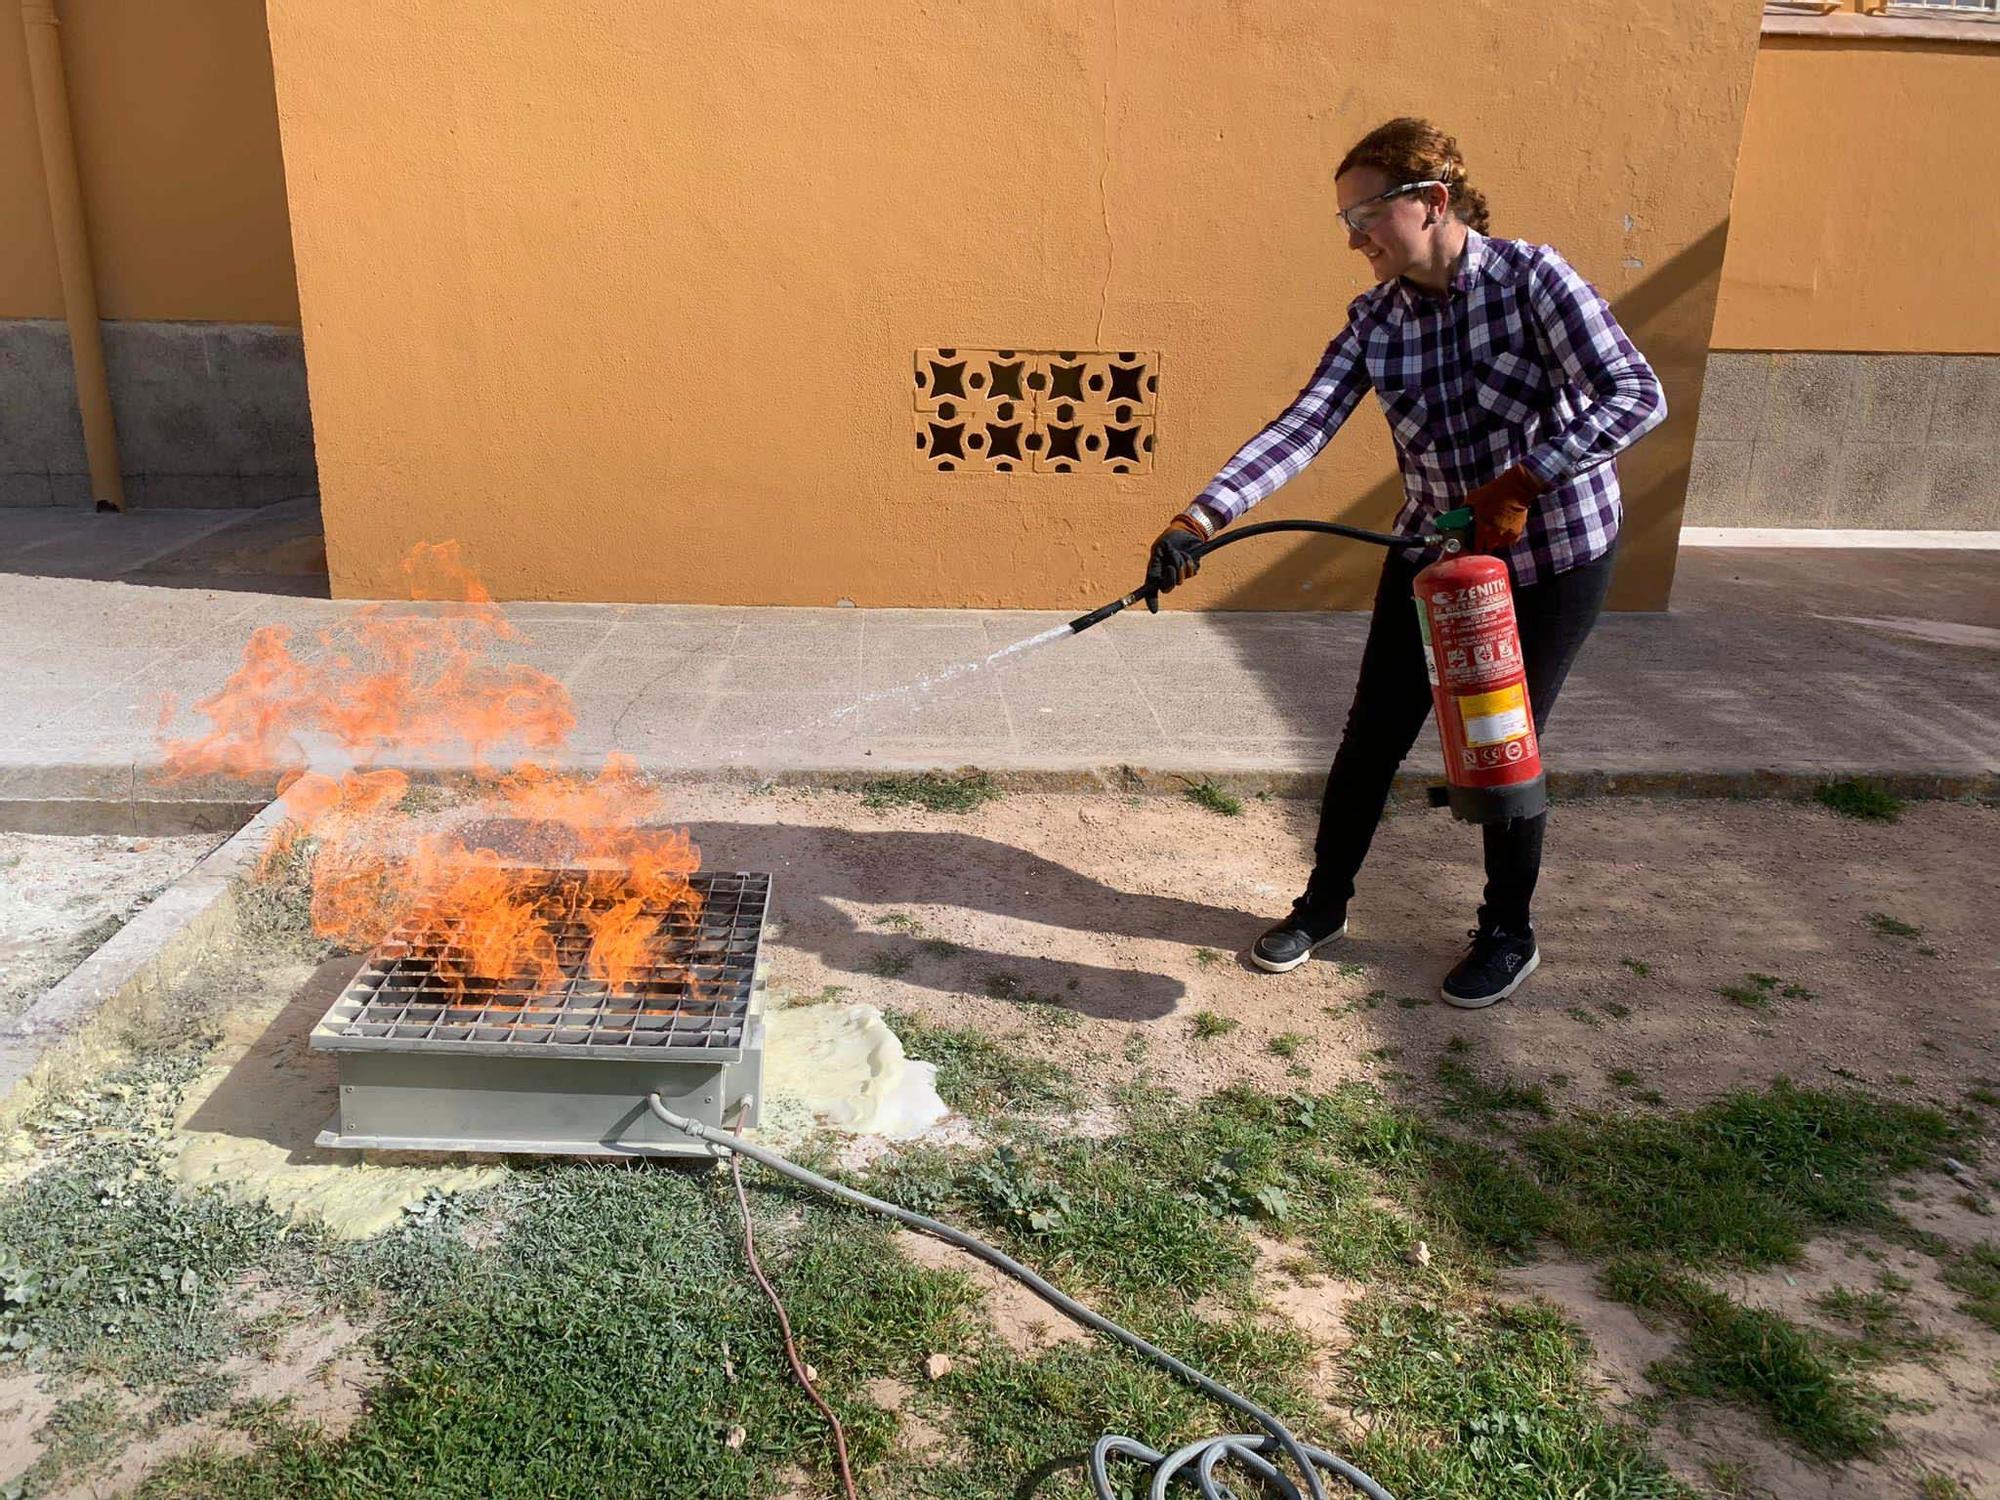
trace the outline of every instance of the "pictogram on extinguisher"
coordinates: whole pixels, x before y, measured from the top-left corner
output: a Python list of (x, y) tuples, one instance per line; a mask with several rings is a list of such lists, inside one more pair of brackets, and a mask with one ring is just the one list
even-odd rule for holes
[(1414, 593), (1448, 782), (1445, 800), (1459, 820), (1485, 824), (1538, 815), (1546, 808), (1546, 786), (1523, 665), (1507, 567), (1500, 559), (1466, 551), (1470, 512), (1453, 512), (1438, 521), (1447, 555), (1416, 575)]

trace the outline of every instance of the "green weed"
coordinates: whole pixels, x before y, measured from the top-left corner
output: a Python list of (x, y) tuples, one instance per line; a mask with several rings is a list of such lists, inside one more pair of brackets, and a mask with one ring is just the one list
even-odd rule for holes
[(1879, 936), (1902, 940), (1914, 940), (1922, 936), (1922, 929), (1882, 912), (1871, 912), (1866, 917), (1873, 931)]
[(1225, 1035), (1238, 1029), (1240, 1023), (1236, 1018), (1225, 1016), (1209, 1010), (1195, 1012), (1190, 1021), (1197, 1038), (1205, 1040)]
[(1242, 813), (1243, 805), (1241, 799), (1229, 793), (1209, 778), (1196, 781), (1183, 777), (1185, 784), (1183, 794), (1189, 801), (1211, 812), (1228, 817), (1236, 817)]
[(1867, 821), (1896, 822), (1905, 805), (1903, 801), (1878, 783), (1847, 779), (1825, 783), (1815, 790), (1815, 797), (1819, 802), (1841, 816)]
[(1056, 1064), (997, 1043), (980, 1032), (930, 1023), (908, 1012), (892, 1010), (884, 1015), (910, 1057), (936, 1064), (938, 1094), (953, 1108), (976, 1117), (1023, 1110), (1073, 1109), (1080, 1106), (1083, 1094), (1072, 1073)]
[(1631, 1257), (1614, 1260), (1603, 1272), (1607, 1293), (1646, 1312), (1672, 1317), (1684, 1330), (1685, 1346), (1679, 1358), (1654, 1364), (1647, 1373), (1655, 1383), (1680, 1394), (1747, 1401), (1758, 1408), (1772, 1427), (1809, 1454), (1828, 1461), (1842, 1461), (1879, 1453), (1886, 1440), (1881, 1397), (1856, 1378), (1843, 1360), (1800, 1327), (1769, 1311), (1744, 1307), (1652, 1258)]
[(1942, 1272), (1944, 1282), (1961, 1295), (1960, 1310), (1995, 1331), (2000, 1333), (2000, 1243), (1989, 1242), (1968, 1249), (1952, 1257)]
[(1281, 1058), (1294, 1058), (1308, 1039), (1302, 1034), (1294, 1032), (1284, 1032), (1269, 1038), (1267, 1042), (1267, 1049), (1273, 1054)]
[(927, 772), (874, 778), (863, 786), (862, 805), (872, 809), (912, 806), (933, 812), (966, 813), (1000, 798), (1003, 794), (991, 775), (983, 770), (969, 769), (957, 773)]

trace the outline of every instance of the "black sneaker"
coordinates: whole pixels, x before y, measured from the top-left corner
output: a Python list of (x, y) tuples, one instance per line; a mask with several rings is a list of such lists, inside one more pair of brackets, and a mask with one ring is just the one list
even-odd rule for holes
[(1489, 1006), (1513, 994), (1539, 965), (1539, 954), (1532, 928), (1516, 931), (1483, 925), (1470, 932), (1471, 946), (1443, 981), (1439, 992), (1443, 1001), (1458, 1008), (1471, 1009)]
[(1252, 947), (1250, 957), (1257, 966), (1271, 973), (1287, 972), (1305, 963), (1316, 949), (1343, 936), (1348, 931), (1344, 905), (1330, 908), (1313, 904), (1306, 896), (1294, 902), (1290, 915), (1263, 934)]

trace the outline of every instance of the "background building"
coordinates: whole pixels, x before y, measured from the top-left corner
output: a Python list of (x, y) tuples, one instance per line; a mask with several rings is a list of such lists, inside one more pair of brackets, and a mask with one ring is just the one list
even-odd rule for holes
[[(457, 536), (502, 597), (810, 604), (1072, 607), (1130, 588), (1156, 529), (1303, 382), (1365, 275), (1334, 221), (1330, 170), (1352, 138), (1393, 113), (1428, 113), (1458, 133), (1503, 234), (1554, 243), (1601, 288), (1664, 377), (1675, 416), (1625, 463), (1629, 526), (1615, 604), (1664, 606), (1682, 517), (1705, 524), (1994, 527), (2000, 401), (2000, 300), (1990, 284), (2000, 205), (1981, 144), (2000, 136), (2000, 27), (1990, 3), (1869, 15), (1813, 4), (1762, 16), (1739, 0), (1664, 6), (1468, 0), (1440, 13), (1378, 0), (1191, 6), (1166, 0), (722, 7), (369, 0), (60, 0), (62, 63), (127, 505), (248, 505), (318, 489), (335, 592), (395, 593), (397, 560), (415, 540)], [(88, 505), (91, 495), (29, 44), (50, 0), (24, 0), (24, 25), (0, 24), (0, 263), (0, 502)], [(1375, 557), (1316, 544), (1219, 556), (1190, 605), (1308, 609), (1365, 603)], [(1264, 510), (1384, 522), (1398, 499), (1386, 432), (1365, 408), (1315, 467)]]

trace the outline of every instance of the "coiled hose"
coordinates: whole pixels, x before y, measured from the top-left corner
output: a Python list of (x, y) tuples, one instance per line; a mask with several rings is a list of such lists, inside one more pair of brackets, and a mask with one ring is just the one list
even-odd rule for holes
[[(665, 1124), (706, 1144), (717, 1154), (736, 1153), (821, 1193), (949, 1243), (1020, 1282), (1076, 1322), (1117, 1341), (1222, 1404), (1248, 1417), (1263, 1431), (1215, 1436), (1164, 1454), (1127, 1436), (1106, 1433), (1094, 1444), (1089, 1461), (1090, 1478), (1098, 1500), (1120, 1500), (1108, 1470), (1113, 1457), (1153, 1466), (1150, 1500), (1163, 1500), (1175, 1478), (1188, 1470), (1205, 1500), (1233, 1500), (1233, 1493), (1216, 1473), (1224, 1463), (1236, 1463), (1259, 1477), (1285, 1500), (1328, 1500), (1321, 1473), (1334, 1476), (1370, 1500), (1394, 1500), (1372, 1477), (1328, 1451), (1301, 1443), (1275, 1415), (1062, 1292), (1030, 1268), (961, 1230), (827, 1178), (736, 1135), (670, 1111), (656, 1092), (647, 1096), (648, 1109)], [(1306, 1480), (1303, 1491), (1275, 1462), (1282, 1455)]]

